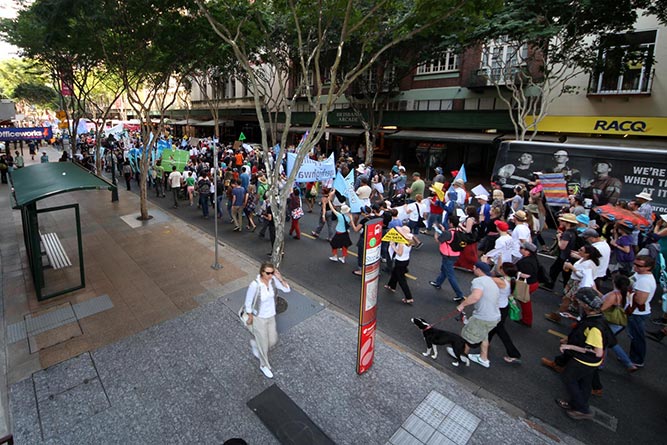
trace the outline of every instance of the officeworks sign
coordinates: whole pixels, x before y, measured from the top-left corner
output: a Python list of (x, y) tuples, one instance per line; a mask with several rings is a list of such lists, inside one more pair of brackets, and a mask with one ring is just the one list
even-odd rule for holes
[[(551, 132), (574, 133), (628, 135), (662, 137), (667, 136), (667, 118), (645, 117), (603, 116), (545, 116), (537, 125), (538, 131)], [(533, 119), (530, 117), (525, 119), (528, 125), (532, 124)]]
[(48, 139), (52, 139), (52, 131), (50, 127), (33, 127), (21, 128), (12, 127), (8, 128), (0, 128), (0, 141), (36, 140)]

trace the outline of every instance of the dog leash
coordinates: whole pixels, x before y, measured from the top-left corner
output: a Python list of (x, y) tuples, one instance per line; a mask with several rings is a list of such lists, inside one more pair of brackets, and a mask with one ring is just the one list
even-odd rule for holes
[(461, 318), (456, 320), (464, 321), (466, 319), (465, 312), (459, 312), (456, 308), (455, 310), (447, 314), (440, 319), (434, 323), (431, 324), (426, 328), (423, 330), (428, 330), (432, 328), (434, 326), (448, 319), (452, 318), (458, 314), (461, 314)]

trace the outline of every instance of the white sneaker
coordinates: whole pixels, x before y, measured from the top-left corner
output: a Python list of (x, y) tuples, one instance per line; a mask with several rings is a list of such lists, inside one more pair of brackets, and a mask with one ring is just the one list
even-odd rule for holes
[(273, 374), (271, 370), (268, 367), (260, 366), (260, 370), (266, 377), (270, 379), (273, 378)]
[(339, 261), (344, 264), (345, 264), (345, 257), (341, 257), (337, 259), (339, 260), (337, 261)]
[(336, 262), (338, 262), (338, 257), (336, 256), (332, 256), (328, 258), (330, 259), (329, 260)]
[[(451, 357), (456, 359), (457, 358), (451, 346), (447, 346), (446, 348), (447, 352)], [(467, 356), (462, 355), (461, 357), (461, 361), (467, 365), (465, 366), (470, 366), (470, 361)]]
[(468, 356), (470, 360), (486, 368), (490, 368), (490, 362), (491, 361), (482, 359), (480, 355), (478, 354), (469, 354)]
[(253, 356), (257, 358), (258, 359), (260, 358), (259, 351), (255, 340), (251, 340), (250, 343), (252, 351)]

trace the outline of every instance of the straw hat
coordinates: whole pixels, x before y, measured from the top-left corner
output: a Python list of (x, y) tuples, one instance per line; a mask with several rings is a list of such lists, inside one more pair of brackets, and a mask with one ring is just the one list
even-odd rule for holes
[(398, 226), (400, 227), (396, 227), (396, 229), (402, 236), (408, 240), (410, 240), (413, 238), (413, 234), (411, 232), (410, 228), (407, 226)]
[(562, 215), (558, 218), (558, 219), (562, 221), (574, 224), (578, 224), (578, 222), (576, 217), (577, 216), (571, 213), (566, 213)]
[(652, 201), (652, 196), (649, 194), (645, 192), (638, 193), (640, 194), (635, 195), (635, 197), (646, 200), (647, 201)]
[(526, 208), (530, 213), (535, 214), (539, 214), (539, 208), (537, 204), (528, 204), (526, 207)]
[(343, 204), (340, 209), (341, 213), (346, 214), (350, 213), (351, 210), (350, 207), (344, 204)]
[(526, 211), (520, 210), (516, 212), (515, 211), (514, 218), (518, 221), (519, 221), (523, 222), (527, 220), (527, 216), (525, 212)]

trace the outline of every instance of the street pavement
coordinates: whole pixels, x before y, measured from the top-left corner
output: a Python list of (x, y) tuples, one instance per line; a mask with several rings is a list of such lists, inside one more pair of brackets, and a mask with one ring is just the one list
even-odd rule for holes
[[(437, 274), (439, 259), (432, 239), (412, 255), (410, 284), (418, 300), (412, 308), (402, 305), (398, 295), (380, 293), (378, 317), (381, 333), (374, 367), (364, 377), (354, 374), (359, 281), (352, 273), (354, 260), (345, 265), (330, 263), (327, 242), (306, 238), (287, 241), (287, 253), (281, 270), (312, 308), (323, 303), (324, 309), (311, 313), (299, 311), (296, 296), (287, 312), (305, 314), (284, 332), (272, 356), (277, 378), (272, 382), (263, 378), (248, 350), (248, 334), (235, 319), (232, 298), (242, 292), (271, 247), (254, 233), (234, 233), (230, 224), (221, 225), (221, 272), (209, 268), (213, 261), (212, 220), (203, 220), (196, 208), (169, 209), (169, 200), (152, 198), (154, 221), (133, 226), (130, 216), (138, 211), (138, 197), (121, 189), (120, 203), (110, 204), (109, 192), (78, 192), (53, 198), (54, 204), (76, 201), (81, 203), (88, 288), (44, 303), (35, 303), (20, 237), (20, 218), (17, 211), (2, 211), (0, 244), (5, 327), (19, 323), (25, 316), (67, 304), (76, 306), (107, 295), (114, 308), (76, 320), (82, 333), (31, 352), (29, 341), (7, 344), (12, 429), (19, 443), (154, 443), (158, 441), (217, 443), (238, 434), (252, 443), (274, 443), (274, 438), (245, 404), (275, 382), (335, 443), (398, 443), (405, 431), (435, 439), (446, 430), (457, 443), (502, 443), (601, 442), (620, 443), (630, 437), (643, 442), (661, 437), (665, 427), (661, 406), (665, 393), (656, 365), (665, 355), (661, 345), (649, 345), (649, 368), (630, 377), (611, 359), (602, 375), (606, 395), (591, 402), (600, 411), (599, 422), (578, 423), (568, 419), (552, 400), (564, 394), (557, 375), (539, 366), (539, 357), (555, 355), (559, 338), (546, 331), (566, 332), (567, 326), (549, 325), (539, 317), (556, 303), (556, 295), (537, 294), (535, 327), (510, 326), (510, 333), (525, 357), (522, 366), (504, 365), (502, 347), (494, 343), (491, 349), (492, 368), (453, 368), (444, 354), (435, 361), (420, 357), (424, 347), (421, 335), (408, 321), (414, 315), (435, 321), (455, 308), (446, 285), (439, 292), (426, 284)], [(436, 421), (424, 415), (424, 406), (445, 397), (451, 410)], [(314, 215), (307, 213), (301, 223), (305, 234), (314, 227)], [(458, 331), (461, 326), (448, 319), (441, 326)], [(6, 190), (0, 204), (9, 209)], [(471, 278), (461, 272), (462, 285)], [(418, 422), (435, 423), (430, 430)]]
[[(499, 339), (495, 339), (490, 349), (491, 369), (478, 367), (455, 369), (443, 355), (436, 361), (421, 358), (434, 367), (460, 376), (480, 387), (489, 397), (506, 402), (552, 425), (562, 428), (583, 442), (594, 443), (603, 440), (610, 443), (625, 443), (625, 437), (635, 437), (645, 441), (659, 439), (667, 429), (667, 422), (662, 412), (662, 406), (667, 397), (667, 386), (662, 379), (660, 364), (665, 358), (665, 345), (648, 341), (648, 367), (632, 375), (610, 354), (601, 375), (604, 390), (602, 397), (592, 397), (591, 403), (596, 413), (596, 423), (575, 422), (566, 417), (553, 400), (566, 395), (559, 376), (539, 363), (541, 357), (553, 358), (558, 353), (559, 339), (568, 333), (570, 326), (564, 322), (558, 325), (544, 319), (543, 315), (556, 309), (561, 295), (539, 289), (533, 297), (534, 322), (531, 329), (507, 320), (508, 331), (522, 355), (522, 365), (509, 365), (502, 360), (505, 350)], [(436, 243), (431, 237), (423, 236), (424, 246), (419, 250), (413, 250), (409, 270), (413, 279), (408, 280), (416, 302), (410, 307), (401, 303), (402, 295), (400, 289), (394, 294), (381, 288), (379, 292), (378, 327), (393, 343), (417, 354), (424, 351), (423, 339), (410, 323), (410, 317), (422, 317), (432, 322), (439, 320), (454, 311), (453, 292), (447, 282), (437, 291), (427, 283), (439, 274), (440, 259)], [(351, 248), (352, 253), (345, 265), (329, 261), (330, 249), (325, 237), (326, 228), (318, 240), (308, 234), (317, 226), (317, 205), (312, 213), (306, 213), (301, 222), (302, 240), (291, 239), (286, 233), (285, 257), (281, 268), (306, 288), (313, 290), (350, 317), (357, 317), (359, 308), (360, 279), (351, 273), (356, 267), (355, 247)], [(261, 261), (270, 250), (269, 242), (258, 237), (257, 232), (232, 232), (233, 227), (226, 213), (219, 230), (223, 242)], [(201, 211), (193, 207), (170, 208), (170, 200), (151, 197), (152, 202), (205, 231), (212, 233), (213, 221), (201, 219)], [(462, 326), (452, 318), (439, 323), (440, 328), (458, 332)], [(457, 271), (459, 282), (465, 292), (472, 277), (470, 273)], [(624, 332), (618, 338), (621, 345), (628, 351), (629, 339)], [(540, 261), (548, 268), (553, 260), (541, 256)], [(660, 314), (659, 301), (654, 301), (654, 313)], [(649, 322), (646, 329), (653, 330), (658, 328)], [(384, 273), (383, 280), (388, 280), (388, 273)], [(357, 235), (352, 235), (354, 244)], [(640, 412), (641, 416), (630, 414)]]

